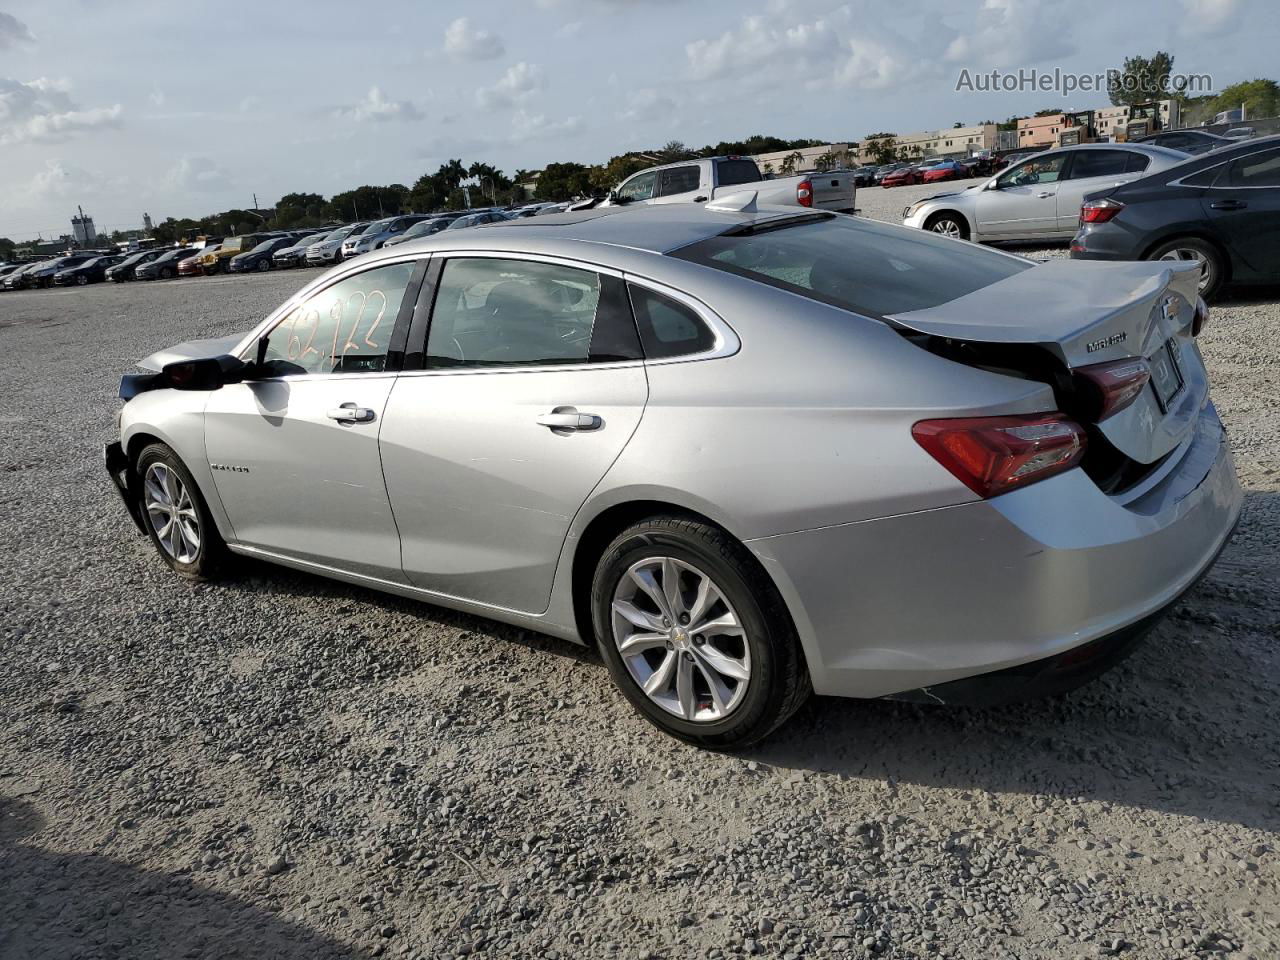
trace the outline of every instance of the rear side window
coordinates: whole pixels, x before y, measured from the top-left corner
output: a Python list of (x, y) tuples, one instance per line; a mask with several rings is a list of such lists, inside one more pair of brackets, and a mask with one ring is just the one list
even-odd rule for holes
[(784, 289), (816, 300), (872, 316), (883, 316), (937, 306), (1012, 276), (1035, 265), (976, 245), (957, 244), (929, 233), (860, 219), (817, 214), (770, 224), (766, 222), (692, 244), (669, 254)]
[(1224, 172), (1226, 165), (1219, 163), (1184, 178), (1181, 182), (1186, 186), (1203, 187), (1211, 187)]
[(641, 286), (629, 284), (628, 289), (646, 359), (664, 359), (706, 352), (715, 346), (715, 335), (694, 311), (673, 299)]
[(1134, 152), (1128, 152), (1128, 161), (1125, 168), (1125, 173), (1140, 173), (1146, 170), (1150, 163), (1150, 158), (1142, 154)]
[(695, 165), (690, 165), (663, 170), (659, 172), (658, 191), (656, 196), (671, 196), (695, 191), (699, 188), (700, 176), (700, 168)]
[(1096, 177), (1123, 175), (1127, 171), (1130, 158), (1135, 155), (1127, 151), (1111, 150), (1080, 150), (1073, 153), (1069, 179), (1082, 179)]
[(1268, 150), (1237, 159), (1230, 166), (1227, 182), (1231, 187), (1273, 187), (1280, 186), (1280, 150)]
[(758, 168), (754, 161), (747, 159), (731, 159), (718, 162), (717, 177), (719, 185), (726, 186), (748, 183), (759, 182), (762, 178)]

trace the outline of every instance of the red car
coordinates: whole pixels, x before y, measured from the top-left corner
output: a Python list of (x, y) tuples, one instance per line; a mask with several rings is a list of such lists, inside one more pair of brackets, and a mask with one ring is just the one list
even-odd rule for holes
[(178, 276), (193, 276), (200, 275), (202, 272), (198, 262), (200, 257), (207, 250), (201, 250), (178, 262), (177, 269)]
[(939, 182), (970, 177), (969, 170), (959, 162), (948, 160), (924, 168), (921, 174), (921, 182), (926, 183)]
[(913, 165), (892, 171), (884, 176), (881, 182), (882, 186), (886, 188), (904, 185), (913, 185), (921, 182), (919, 169)]

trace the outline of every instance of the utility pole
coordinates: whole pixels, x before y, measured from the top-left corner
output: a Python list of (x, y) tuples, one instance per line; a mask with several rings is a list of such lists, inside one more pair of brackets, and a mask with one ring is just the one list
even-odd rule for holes
[(256, 195), (256, 191), (253, 195), (253, 208), (256, 212), (258, 209), (258, 201)]
[(381, 219), (385, 217), (385, 213), (383, 207), (382, 197), (381, 192), (378, 192), (379, 218)]

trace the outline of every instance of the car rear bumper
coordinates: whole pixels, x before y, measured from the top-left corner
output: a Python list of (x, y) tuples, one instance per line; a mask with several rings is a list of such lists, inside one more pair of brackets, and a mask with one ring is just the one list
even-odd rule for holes
[(1212, 406), (1206, 404), (1193, 437), (1171, 457), (1167, 473), (1135, 499), (1107, 496), (1079, 469), (990, 500), (756, 540), (748, 543), (780, 586), (801, 636), (816, 693), (861, 697), (912, 696), (927, 688), (1049, 660), (1030, 672), (1037, 676), (1071, 663), (1054, 659), (1110, 636), (1109, 649), (1144, 631), (1209, 568), (1237, 523), (1242, 498), (1226, 436)]

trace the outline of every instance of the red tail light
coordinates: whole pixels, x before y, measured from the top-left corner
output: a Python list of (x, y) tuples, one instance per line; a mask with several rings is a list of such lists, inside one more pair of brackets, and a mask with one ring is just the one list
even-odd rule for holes
[(1084, 455), (1086, 440), (1084, 429), (1061, 413), (929, 420), (917, 422), (912, 429), (913, 438), (938, 462), (968, 487), (983, 498), (990, 498), (1044, 479), (1074, 467)]
[(1105, 198), (1097, 200), (1089, 201), (1082, 204), (1080, 215), (1080, 221), (1084, 223), (1100, 223), (1107, 222), (1114, 218), (1124, 207), (1123, 203), (1110, 199)]
[(1208, 316), (1208, 310), (1207, 305), (1202, 298), (1197, 298), (1193, 317), (1192, 332), (1193, 337), (1197, 337), (1207, 324)]
[(799, 205), (807, 207), (811, 207), (813, 202), (812, 187), (811, 183), (807, 178), (798, 184), (796, 190), (796, 197)]
[(1078, 368), (1074, 371), (1078, 388), (1086, 407), (1088, 417), (1094, 422), (1100, 422), (1129, 406), (1141, 393), (1151, 378), (1151, 370), (1146, 360), (1141, 358), (1128, 358), (1123, 360), (1094, 364)]

